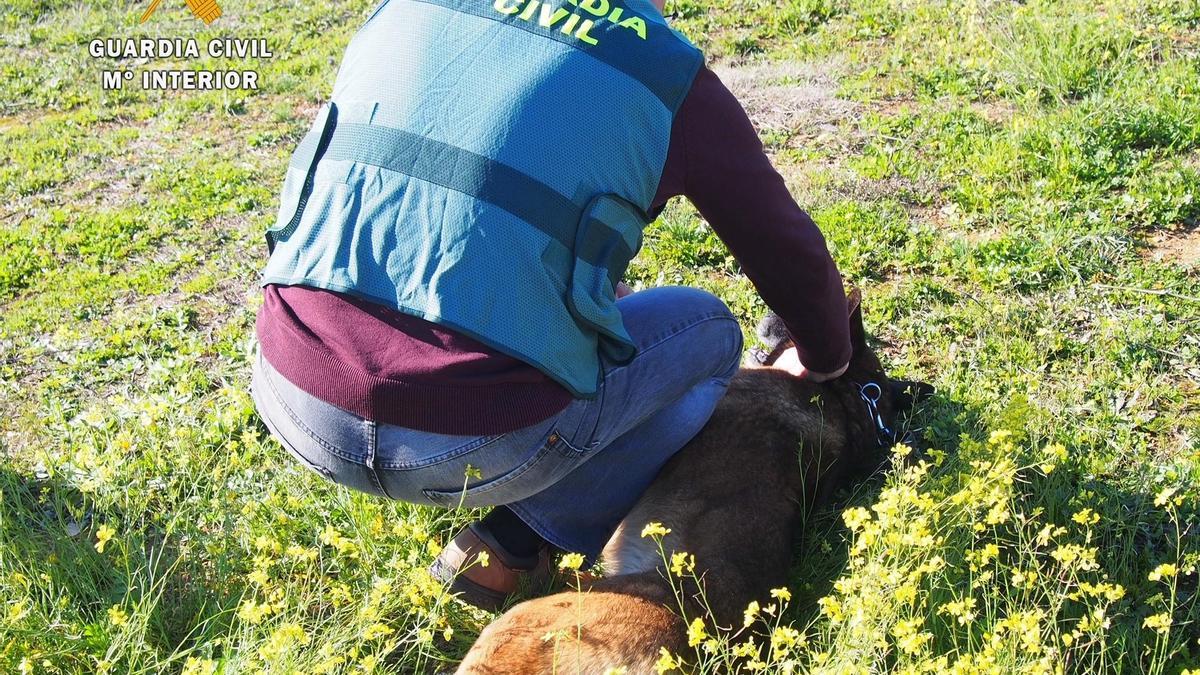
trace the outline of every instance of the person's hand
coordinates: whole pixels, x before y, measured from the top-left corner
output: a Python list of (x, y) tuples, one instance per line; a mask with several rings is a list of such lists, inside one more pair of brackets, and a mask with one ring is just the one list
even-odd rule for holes
[(615, 296), (617, 300), (625, 297), (634, 293), (633, 289), (624, 282), (622, 281), (617, 283), (615, 290)]
[(848, 368), (848, 363), (832, 373), (822, 373), (810, 370), (800, 361), (796, 347), (791, 347), (782, 353), (772, 366), (783, 370), (796, 377), (818, 383), (829, 381), (837, 378), (844, 374)]

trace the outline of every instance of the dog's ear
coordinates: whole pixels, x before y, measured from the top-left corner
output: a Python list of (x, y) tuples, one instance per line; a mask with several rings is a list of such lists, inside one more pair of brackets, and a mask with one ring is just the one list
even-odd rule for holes
[(750, 351), (752, 356), (761, 366), (770, 366), (780, 357), (785, 350), (793, 346), (790, 335), (782, 319), (772, 311), (768, 311), (757, 327), (756, 333), (765, 346), (766, 350), (754, 348)]
[(860, 289), (852, 286), (847, 296), (847, 304), (849, 315), (850, 333), (851, 343), (856, 351), (867, 346), (865, 328), (863, 323), (861, 303), (862, 297)]
[(911, 411), (916, 406), (932, 397), (936, 393), (936, 389), (931, 385), (922, 382), (901, 380), (891, 380), (889, 384), (893, 397), (895, 409), (906, 413)]
[(861, 289), (851, 284), (847, 293), (847, 302), (848, 312), (852, 314), (856, 310), (860, 308), (862, 301), (862, 296)]

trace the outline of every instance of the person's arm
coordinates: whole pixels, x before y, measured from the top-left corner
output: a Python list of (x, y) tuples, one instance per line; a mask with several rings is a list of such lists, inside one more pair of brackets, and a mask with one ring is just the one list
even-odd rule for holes
[(772, 165), (753, 126), (739, 102), (713, 72), (704, 67), (680, 112), (685, 154), (685, 192), (737, 260), (767, 305), (782, 318), (797, 348), (793, 356), (786, 355), (777, 366), (817, 379), (835, 377), (843, 373), (851, 355), (846, 299), (841, 278), (819, 229), (792, 197), (784, 181)]

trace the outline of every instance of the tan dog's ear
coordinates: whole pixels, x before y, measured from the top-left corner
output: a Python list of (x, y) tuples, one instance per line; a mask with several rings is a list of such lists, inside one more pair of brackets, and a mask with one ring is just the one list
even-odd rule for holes
[(855, 353), (867, 347), (865, 331), (862, 315), (861, 302), (862, 298), (860, 289), (852, 286), (847, 296), (847, 301), (849, 316), (850, 339)]
[(849, 315), (853, 315), (855, 312), (860, 310), (862, 295), (861, 291), (858, 287), (851, 284), (847, 293), (847, 306)]

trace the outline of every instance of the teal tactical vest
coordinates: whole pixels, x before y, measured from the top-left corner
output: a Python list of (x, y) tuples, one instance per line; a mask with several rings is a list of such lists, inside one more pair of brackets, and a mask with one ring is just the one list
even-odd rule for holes
[(614, 286), (639, 248), (665, 162), (673, 119), (704, 60), (700, 52), (670, 28), (647, 0), (385, 0), (348, 46), (332, 97), (293, 156), (283, 189), (281, 208), (267, 239), (273, 250), (261, 283), (311, 286), (352, 294), (459, 331), (542, 370), (578, 397), (593, 397), (598, 390), (600, 353), (619, 363), (631, 359), (635, 350), (615, 305)]

